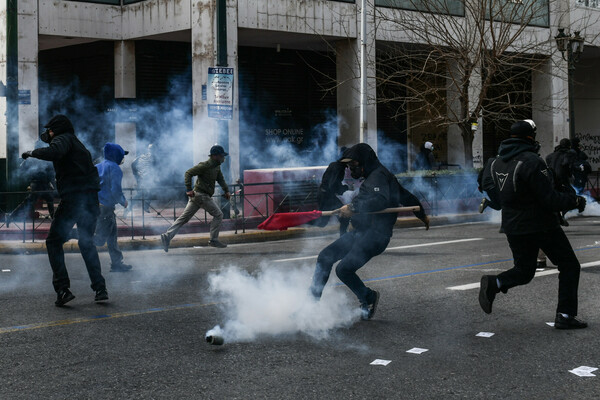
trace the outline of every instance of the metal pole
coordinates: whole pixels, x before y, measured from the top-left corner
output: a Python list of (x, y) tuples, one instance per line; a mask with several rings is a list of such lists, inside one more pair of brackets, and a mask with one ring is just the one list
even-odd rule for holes
[(19, 130), (18, 126), (19, 122), (18, 109), (18, 15), (17, 0), (7, 0), (7, 34), (6, 38), (7, 60), (6, 106), (7, 142), (6, 175), (7, 191), (13, 191), (17, 189), (17, 184), (15, 174), (18, 168), (19, 146)]
[(572, 53), (571, 49), (571, 45), (569, 43), (568, 50), (568, 96), (569, 118), (569, 139), (572, 140), (575, 136), (575, 115), (574, 110), (573, 87), (573, 80), (575, 67)]
[(360, 85), (360, 132), (359, 140), (361, 143), (366, 141), (368, 131), (367, 108), (367, 20), (366, 22), (367, 14), (366, 8), (367, 0), (362, 0), (361, 5), (361, 43), (360, 54), (361, 58), (360, 73), (361, 78)]
[[(216, 9), (217, 15), (217, 66), (224, 67), (228, 67), (227, 30), (227, 17), (226, 0), (217, 0), (217, 5)], [(217, 120), (218, 130), (218, 143), (224, 148), (225, 152), (229, 153), (229, 129), (227, 120)], [(231, 177), (230, 166), (231, 164), (228, 156), (221, 167), (224, 178), (226, 182), (231, 182)], [(220, 197), (219, 201), (224, 219), (230, 219), (230, 207), (227, 199)]]

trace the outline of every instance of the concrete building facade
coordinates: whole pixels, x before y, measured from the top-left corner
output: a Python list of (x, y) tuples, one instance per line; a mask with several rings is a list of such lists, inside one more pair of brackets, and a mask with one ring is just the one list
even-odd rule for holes
[[(229, 178), (232, 182), (241, 177), (244, 168), (273, 167), (281, 161), (269, 145), (282, 142), (308, 154), (312, 163), (323, 162), (309, 155), (327, 147), (330, 160), (338, 147), (364, 141), (382, 153), (390, 141), (405, 147), (394, 172), (408, 169), (424, 136), (411, 126), (411, 116), (391, 123), (378, 105), (376, 85), (377, 67), (376, 51), (379, 41), (403, 43), (409, 40), (403, 32), (387, 28), (381, 13), (409, 12), (402, 1), (367, 0), (365, 24), (361, 24), (362, 0), (149, 0), (137, 2), (105, 0), (95, 2), (51, 0), (18, 0), (18, 86), (22, 99), (18, 108), (18, 153), (32, 148), (45, 118), (55, 111), (81, 113), (75, 128), (93, 131), (91, 145), (97, 147), (107, 140), (119, 143), (136, 155), (152, 141), (180, 153), (173, 158), (190, 164), (204, 160), (211, 145), (217, 142), (227, 147), (230, 153)], [(573, 96), (578, 131), (591, 154), (595, 170), (600, 166), (600, 115), (596, 111), (600, 102), (600, 75), (599, 24), (600, 10), (594, 2), (561, 0), (548, 2), (549, 24), (526, 29), (522, 39), (546, 43), (535, 51), (547, 59), (545, 71), (533, 73), (528, 89), (532, 99), (531, 115), (536, 122), (543, 154), (548, 154), (561, 138), (569, 136), (568, 95)], [(218, 52), (226, 48), (226, 65), (233, 68), (233, 118), (224, 122), (209, 117), (206, 95), (209, 67), (218, 66)], [(567, 66), (553, 43), (558, 27), (582, 31), (587, 46), (575, 71), (573, 93), (568, 93)], [(459, 127), (443, 128), (436, 137), (439, 161), (468, 167)], [(7, 54), (6, 49), (7, 0), (0, 0), (0, 80), (6, 83)], [(486, 137), (485, 122), (479, 118), (473, 141), (473, 166), (478, 167), (484, 162)], [(0, 159), (7, 159), (6, 98), (0, 96)], [(366, 86), (361, 97), (361, 28), (366, 25)], [(74, 90), (64, 98), (52, 91), (58, 81)], [(160, 115), (177, 127), (177, 133), (152, 119)], [(361, 105), (366, 97), (366, 125), (361, 126)], [(224, 18), (219, 21), (218, 5), (225, 6)], [(79, 101), (73, 97), (85, 95), (94, 101)], [(142, 112), (153, 101), (159, 106)], [(387, 136), (380, 133), (385, 125)]]

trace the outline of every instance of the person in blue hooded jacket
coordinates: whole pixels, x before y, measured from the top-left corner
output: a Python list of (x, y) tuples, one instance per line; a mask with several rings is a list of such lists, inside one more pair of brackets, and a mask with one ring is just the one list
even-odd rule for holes
[(115, 211), (116, 204), (120, 204), (127, 209), (128, 203), (123, 193), (121, 184), (123, 175), (122, 171), (119, 165), (123, 163), (124, 157), (128, 152), (123, 149), (120, 145), (113, 143), (106, 143), (103, 149), (104, 161), (96, 165), (100, 179), (100, 191), (98, 194), (100, 205), (100, 215), (98, 219), (95, 233), (94, 240), (96, 246), (102, 246), (106, 242), (111, 261), (111, 272), (125, 272), (131, 270), (133, 266), (123, 263), (123, 255), (118, 245), (117, 238), (117, 227)]

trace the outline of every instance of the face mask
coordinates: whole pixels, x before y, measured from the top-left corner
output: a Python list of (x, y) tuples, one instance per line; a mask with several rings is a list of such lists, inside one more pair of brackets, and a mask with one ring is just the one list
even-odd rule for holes
[(352, 178), (357, 179), (359, 179), (362, 175), (362, 167), (359, 165), (353, 166), (355, 165), (349, 165), (349, 170), (350, 168)]
[(50, 143), (52, 139), (49, 133), (49, 129), (46, 129), (40, 136), (40, 138), (42, 141), (46, 143)]

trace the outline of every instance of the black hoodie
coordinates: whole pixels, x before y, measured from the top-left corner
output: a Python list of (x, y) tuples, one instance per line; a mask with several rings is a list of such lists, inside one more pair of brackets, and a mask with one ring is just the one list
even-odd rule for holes
[(39, 148), (32, 151), (32, 157), (48, 161), (52, 161), (55, 171), (57, 185), (57, 189), (61, 197), (75, 192), (100, 191), (98, 171), (93, 163), (91, 155), (87, 149), (72, 132), (55, 133), (50, 143), (49, 147)]
[(547, 166), (543, 159), (537, 155), (535, 145), (526, 139), (512, 138), (502, 142), (499, 149), (499, 156), (491, 165), (489, 171), (497, 189), (501, 204), (502, 212), (502, 226), (506, 234), (529, 234), (558, 228), (559, 224), (556, 212), (575, 209), (577, 200), (575, 194), (560, 193), (555, 190), (551, 176)]
[(398, 216), (398, 213), (365, 214), (369, 212), (379, 211), (386, 208), (397, 207), (401, 204), (405, 206), (420, 206), (422, 210), (414, 214), (421, 219), (425, 217), (422, 207), (418, 199), (399, 184), (395, 176), (388, 171), (379, 161), (373, 149), (368, 144), (360, 143), (345, 151), (342, 159), (351, 159), (357, 161), (363, 167), (365, 180), (361, 185), (357, 196), (352, 200), (351, 207), (356, 214), (351, 219), (353, 227), (358, 230), (372, 230), (392, 237), (393, 228)]

